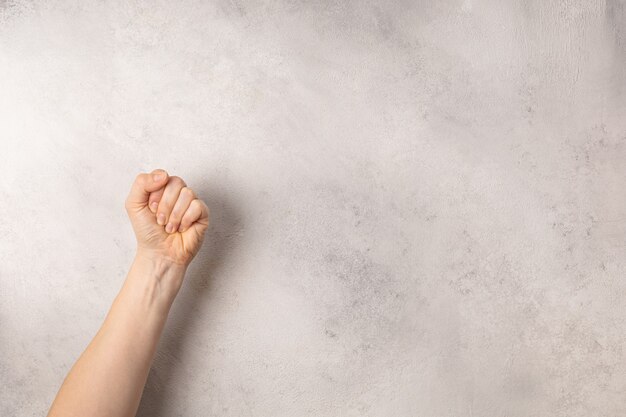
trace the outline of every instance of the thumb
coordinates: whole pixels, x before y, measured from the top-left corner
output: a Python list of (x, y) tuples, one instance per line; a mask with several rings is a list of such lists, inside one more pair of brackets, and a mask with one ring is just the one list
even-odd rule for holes
[(148, 205), (150, 193), (158, 190), (166, 185), (168, 181), (168, 173), (162, 169), (156, 169), (149, 174), (143, 173), (138, 174), (132, 186), (125, 203), (126, 209), (129, 211), (141, 210)]

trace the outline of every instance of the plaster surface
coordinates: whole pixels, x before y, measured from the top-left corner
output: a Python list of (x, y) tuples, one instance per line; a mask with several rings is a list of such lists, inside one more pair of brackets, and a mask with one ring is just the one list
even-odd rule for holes
[(122, 206), (134, 174), (160, 167), (184, 178), (209, 204), (213, 217), (204, 248), (193, 264), (169, 320), (143, 396), (139, 416), (614, 416), (626, 414), (626, 4), (620, 0), (315, 1), (0, 1), (0, 333), (0, 416), (43, 416), (69, 368), (97, 330), (125, 276), (133, 256), (134, 237)]

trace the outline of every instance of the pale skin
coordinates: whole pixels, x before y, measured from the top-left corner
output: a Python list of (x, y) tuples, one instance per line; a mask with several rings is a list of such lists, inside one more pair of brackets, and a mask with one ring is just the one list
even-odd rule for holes
[(209, 222), (209, 210), (205, 203), (197, 197), (181, 178), (169, 175), (162, 169), (137, 175), (124, 205), (137, 238), (137, 251), (123, 286), (114, 301), (100, 329), (69, 372), (58, 392), (47, 417), (130, 417), (135, 415), (154, 355), (171, 306), (181, 286), (188, 266), (201, 247)]

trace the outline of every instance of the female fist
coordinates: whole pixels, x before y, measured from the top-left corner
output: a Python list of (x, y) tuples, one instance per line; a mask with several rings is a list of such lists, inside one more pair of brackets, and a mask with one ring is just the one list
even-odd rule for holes
[(201, 200), (196, 197), (194, 193), (181, 178), (174, 176), (169, 176), (167, 172), (158, 168), (149, 174), (142, 173), (137, 176), (125, 202), (125, 206), (134, 230), (138, 245), (138, 252), (150, 256), (169, 260), (177, 264), (187, 266), (196, 254), (202, 244), (205, 232), (209, 224), (209, 211), (207, 205)]

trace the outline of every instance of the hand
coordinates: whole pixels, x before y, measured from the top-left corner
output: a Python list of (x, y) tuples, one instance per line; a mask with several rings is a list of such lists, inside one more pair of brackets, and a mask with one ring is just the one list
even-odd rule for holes
[(138, 253), (149, 257), (165, 259), (186, 267), (197, 253), (202, 245), (205, 232), (209, 224), (209, 211), (207, 205), (201, 200), (196, 198), (195, 194), (180, 177), (169, 176), (167, 172), (161, 169), (157, 169), (148, 174), (142, 173), (137, 176), (126, 199), (125, 206), (136, 236), (138, 247)]

